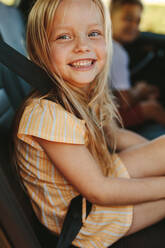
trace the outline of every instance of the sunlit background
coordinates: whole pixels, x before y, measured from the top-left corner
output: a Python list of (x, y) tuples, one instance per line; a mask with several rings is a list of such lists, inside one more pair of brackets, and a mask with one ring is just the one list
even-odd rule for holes
[(12, 5), (10, 6), (14, 5), (17, 6), (20, 2), (20, 0), (0, 0), (0, 2), (1, 2), (7, 5)]
[[(142, 0), (142, 1), (144, 5), (144, 9), (140, 26), (140, 30), (142, 31), (155, 32), (153, 33), (165, 34), (165, 0)], [(108, 5), (110, 0), (102, 0)]]
[[(165, 0), (142, 0), (142, 1), (144, 5), (144, 9), (141, 23), (140, 27), (141, 31), (146, 31), (165, 34)], [(8, 5), (13, 5), (17, 6), (19, 4), (20, 0), (0, 0), (0, 2), (2, 2)], [(110, 0), (103, 0), (107, 5), (108, 6)]]
[(144, 4), (144, 10), (140, 27), (142, 31), (146, 31), (165, 34), (165, 0), (143, 0)]

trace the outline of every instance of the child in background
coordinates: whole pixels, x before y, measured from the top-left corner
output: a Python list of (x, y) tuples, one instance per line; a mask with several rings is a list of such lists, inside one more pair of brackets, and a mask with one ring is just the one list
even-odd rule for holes
[[(147, 142), (144, 138), (131, 132), (118, 127), (118, 114), (113, 101), (113, 96), (108, 93), (108, 86), (107, 82), (109, 65), (111, 53), (111, 35), (109, 15), (101, 0), (37, 0), (30, 13), (27, 29), (27, 42), (29, 57), (37, 64), (46, 70), (54, 81), (54, 87), (45, 95), (41, 95), (38, 91), (34, 92), (24, 104), (21, 109), (17, 121), (19, 125), (15, 133), (15, 158), (22, 181), (28, 192), (34, 211), (41, 222), (52, 232), (59, 235), (70, 201), (80, 193), (83, 197), (82, 215), (83, 225), (73, 244), (78, 247), (89, 248), (102, 248), (110, 246), (122, 237), (131, 234), (156, 222), (165, 217), (165, 164), (164, 159), (165, 137), (161, 137), (151, 142)], [(92, 210), (86, 219), (86, 199), (93, 203)], [(107, 147), (111, 146), (111, 153)]]
[(120, 108), (120, 112), (123, 119), (124, 125), (127, 128), (131, 128), (135, 130), (147, 138), (151, 139), (161, 135), (165, 133), (165, 110), (158, 101), (159, 93), (157, 88), (148, 84), (145, 82), (137, 82), (132, 88), (130, 80), (129, 59), (128, 54), (123, 45), (134, 41), (137, 37), (139, 33), (139, 26), (142, 14), (143, 6), (140, 0), (111, 0), (110, 5), (110, 10), (112, 22), (113, 48), (113, 61), (111, 69), (111, 80), (112, 86), (119, 101)]

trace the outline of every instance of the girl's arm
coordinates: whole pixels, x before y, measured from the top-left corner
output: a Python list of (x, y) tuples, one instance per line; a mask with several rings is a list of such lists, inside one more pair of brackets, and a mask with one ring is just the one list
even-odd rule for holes
[(120, 151), (124, 150), (133, 146), (136, 146), (147, 142), (147, 139), (134, 132), (124, 129), (120, 128), (119, 128), (116, 131), (116, 136), (117, 150)]
[(67, 180), (77, 189), (77, 191), (90, 201), (96, 204), (105, 206), (116, 205), (121, 205), (134, 204), (161, 199), (165, 197), (165, 178), (163, 177), (152, 178), (142, 179), (125, 179), (119, 178), (117, 179), (105, 177), (102, 173), (101, 169), (95, 161), (85, 145), (78, 145), (59, 143), (53, 142), (38, 138), (35, 138), (38, 142), (43, 148), (53, 163)]
[[(120, 151), (125, 150), (130, 147), (139, 145), (143, 143), (147, 142), (147, 139), (134, 132), (121, 128), (116, 127), (115, 133), (116, 143), (116, 147), (117, 151)], [(109, 126), (106, 126), (104, 129), (105, 133), (109, 140), (111, 139), (110, 130), (109, 131)]]

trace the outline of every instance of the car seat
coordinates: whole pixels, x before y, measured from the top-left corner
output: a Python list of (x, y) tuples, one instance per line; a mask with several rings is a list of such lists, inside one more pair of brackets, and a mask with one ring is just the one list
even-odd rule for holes
[[(1, 3), (0, 4), (0, 33), (1, 39), (3, 39), (6, 43), (14, 48), (22, 54), (26, 56), (25, 39), (25, 25), (23, 17), (21, 13), (17, 7), (7, 6)], [(15, 110), (17, 109), (25, 97), (30, 91), (31, 88), (29, 84), (26, 83), (23, 79), (19, 77), (11, 71), (8, 68), (1, 64), (0, 67), (0, 79), (2, 87), (4, 88), (9, 97), (10, 102)]]

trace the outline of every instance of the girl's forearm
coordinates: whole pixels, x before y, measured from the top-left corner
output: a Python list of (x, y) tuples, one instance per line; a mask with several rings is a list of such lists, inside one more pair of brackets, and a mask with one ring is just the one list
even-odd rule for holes
[(148, 140), (134, 132), (124, 129), (120, 129), (120, 131), (118, 133), (117, 137), (118, 147), (121, 148), (119, 147), (124, 148), (121, 150), (125, 149), (130, 148), (128, 147), (134, 146), (147, 142), (147, 141)]
[(119, 128), (116, 131), (116, 137), (117, 151), (127, 150), (125, 149), (147, 142), (147, 141), (148, 140), (143, 137), (131, 131), (125, 129)]
[(104, 178), (104, 183), (103, 181), (99, 188), (98, 186), (98, 191), (95, 199), (88, 199), (94, 201), (92, 202), (99, 205), (108, 206), (123, 205), (138, 204), (146, 202), (159, 200), (164, 198), (165, 196), (165, 177), (155, 177), (151, 178), (134, 179), (112, 178)]
[[(117, 127), (116, 126), (115, 134), (116, 144), (116, 148), (118, 152), (121, 151), (126, 150), (128, 148), (142, 144), (146, 142), (148, 142), (149, 141), (145, 138), (136, 133), (129, 130)], [(110, 141), (111, 139), (111, 132), (108, 125), (107, 124), (104, 128), (105, 134), (108, 138)]]

